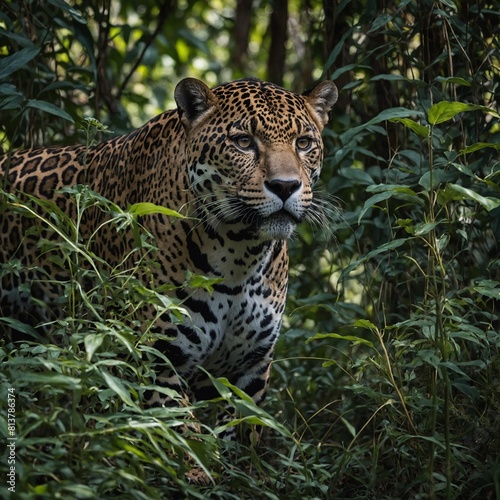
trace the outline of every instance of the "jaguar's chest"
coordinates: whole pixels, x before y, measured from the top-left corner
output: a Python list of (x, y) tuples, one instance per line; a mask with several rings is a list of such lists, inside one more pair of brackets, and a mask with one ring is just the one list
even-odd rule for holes
[(183, 304), (189, 313), (190, 321), (180, 329), (177, 340), (183, 351), (190, 354), (191, 364), (197, 364), (216, 374), (225, 372), (228, 365), (238, 368), (245, 364), (247, 357), (257, 350), (268, 349), (274, 345), (279, 331), (286, 293), (286, 279), (281, 283), (278, 290), (270, 286), (263, 275), (239, 285), (215, 284), (212, 292), (198, 291), (183, 299)]
[(266, 358), (266, 352), (270, 355), (278, 337), (287, 289), (287, 262), (285, 245), (279, 241), (257, 246), (228, 245), (227, 241), (201, 235), (195, 229), (186, 239), (189, 244), (185, 252), (190, 257), (189, 268), (202, 275), (220, 279), (211, 289), (179, 289), (176, 294), (189, 314), (189, 320), (176, 328), (176, 346), (183, 353), (181, 367), (177, 362), (177, 370), (189, 379), (197, 371), (196, 367), (200, 366), (215, 376), (238, 377), (258, 360)]

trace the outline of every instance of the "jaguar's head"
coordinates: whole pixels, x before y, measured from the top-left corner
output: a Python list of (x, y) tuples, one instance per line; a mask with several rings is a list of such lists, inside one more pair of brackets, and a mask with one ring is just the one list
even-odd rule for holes
[(332, 81), (323, 81), (306, 94), (298, 95), (273, 84), (253, 79), (239, 80), (211, 89), (197, 79), (186, 78), (177, 85), (175, 93), (179, 116), (186, 134), (190, 186), (201, 218), (216, 230), (225, 225), (231, 225), (233, 231), (252, 232), (262, 240), (289, 238), (298, 223), (305, 219), (313, 200), (312, 186), (319, 177), (323, 158), (323, 147), (321, 132), (328, 119), (328, 115), (337, 99), (337, 89)]

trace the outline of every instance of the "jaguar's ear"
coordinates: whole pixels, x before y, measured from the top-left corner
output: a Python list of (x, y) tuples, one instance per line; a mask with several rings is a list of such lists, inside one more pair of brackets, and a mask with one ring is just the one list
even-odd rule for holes
[(303, 94), (312, 111), (320, 124), (321, 128), (325, 126), (329, 119), (329, 113), (338, 99), (338, 91), (336, 85), (331, 81), (326, 80), (318, 84), (313, 88)]
[(174, 95), (178, 108), (179, 117), (186, 130), (190, 129), (205, 116), (209, 113), (212, 108), (216, 105), (217, 99), (210, 89), (202, 82), (193, 78), (185, 78), (178, 83), (174, 91)]

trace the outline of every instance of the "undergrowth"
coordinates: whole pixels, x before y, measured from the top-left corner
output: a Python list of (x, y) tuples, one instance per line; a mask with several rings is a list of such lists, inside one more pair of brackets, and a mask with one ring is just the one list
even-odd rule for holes
[[(138, 222), (140, 215), (166, 209), (141, 202), (124, 211), (82, 185), (63, 191), (73, 199), (77, 212), (74, 220), (67, 216), (54, 203), (29, 197), (29, 201), (2, 190), (2, 210), (16, 213), (33, 221), (29, 232), (39, 234), (38, 251), (58, 268), (66, 270), (68, 279), (58, 284), (62, 296), (55, 301), (58, 311), (46, 316), (55, 318), (42, 324), (48, 338), (22, 319), (0, 317), (0, 327), (3, 332), (0, 350), (2, 401), (0, 413), (4, 438), (15, 437), (16, 494), (21, 498), (52, 498), (60, 496), (76, 498), (158, 498), (178, 494), (195, 498), (205, 498), (203, 491), (189, 481), (191, 469), (204, 471), (211, 482), (234, 481), (242, 472), (221, 457), (225, 446), (216, 436), (220, 431), (202, 423), (211, 408), (229, 401), (239, 412), (238, 419), (224, 425), (264, 425), (289, 438), (289, 432), (244, 394), (226, 380), (213, 380), (221, 397), (209, 402), (202, 401), (186, 406), (181, 395), (155, 384), (156, 375), (169, 360), (152, 345), (150, 329), (156, 317), (168, 313), (176, 323), (187, 315), (181, 304), (166, 295), (167, 290), (145, 285), (156, 250), (152, 237)], [(119, 234), (131, 226), (136, 236), (137, 248), (112, 268), (92, 252), (92, 244), (102, 226), (90, 237), (83, 239), (77, 230), (85, 211), (97, 207), (109, 214), (105, 224), (111, 224)], [(144, 408), (144, 392), (153, 389), (169, 396), (175, 404), (167, 408)], [(25, 270), (21, 262), (13, 260), (1, 265), (1, 276), (4, 280)], [(15, 395), (15, 427), (7, 426), (9, 392)], [(190, 276), (184, 285), (189, 290), (197, 286), (210, 287), (210, 280)], [(255, 457), (251, 449), (246, 449), (241, 455), (247, 458), (241, 468), (249, 468)], [(155, 313), (145, 324), (142, 309), (152, 307)], [(53, 278), (42, 274), (29, 274), (33, 281)], [(32, 284), (28, 279), (21, 289), (26, 294), (30, 293)], [(39, 307), (52, 307), (33, 296)], [(1, 492), (5, 498), (10, 494), (4, 482)], [(44, 230), (48, 227), (58, 236), (54, 239)], [(4, 456), (2, 472), (8, 463)], [(36, 265), (29, 268), (32, 273), (38, 269)]]

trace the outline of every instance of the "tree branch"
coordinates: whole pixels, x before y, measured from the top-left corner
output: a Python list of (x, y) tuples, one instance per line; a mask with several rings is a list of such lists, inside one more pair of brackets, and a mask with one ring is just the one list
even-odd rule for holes
[(158, 23), (154, 32), (152, 33), (136, 61), (126, 76), (118, 90), (116, 98), (119, 100), (130, 79), (134, 73), (137, 69), (144, 57), (146, 52), (151, 45), (154, 41), (161, 31), (167, 19), (169, 13), (172, 9), (174, 0), (164, 0), (163, 4), (161, 5), (158, 17)]

